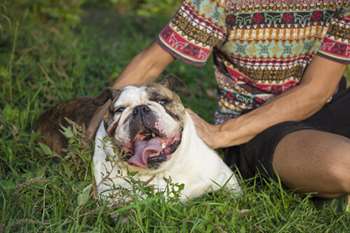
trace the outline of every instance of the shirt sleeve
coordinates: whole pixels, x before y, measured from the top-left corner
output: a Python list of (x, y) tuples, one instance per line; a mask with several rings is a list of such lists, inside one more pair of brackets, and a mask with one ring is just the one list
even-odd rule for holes
[(318, 54), (325, 57), (338, 62), (346, 64), (350, 64), (350, 8), (349, 4), (344, 8), (340, 9), (336, 14), (331, 21), (327, 32), (321, 44)]
[(226, 38), (225, 13), (224, 1), (200, 0), (184, 0), (178, 11), (168, 24), (163, 28), (158, 37), (158, 42), (160, 46), (166, 50), (176, 58), (188, 63), (199, 66), (204, 65), (210, 55), (213, 48), (214, 47), (224, 42)]

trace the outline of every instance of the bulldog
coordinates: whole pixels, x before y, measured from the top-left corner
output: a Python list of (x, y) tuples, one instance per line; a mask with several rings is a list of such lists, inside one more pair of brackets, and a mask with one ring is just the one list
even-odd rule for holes
[(119, 91), (115, 91), (113, 101), (109, 110), (97, 131), (95, 139), (95, 149), (93, 159), (94, 171), (97, 189), (99, 195), (113, 203), (117, 203), (121, 197), (118, 192), (122, 190), (132, 190), (132, 183), (126, 178), (130, 173), (134, 174), (133, 178), (150, 186), (156, 191), (164, 192), (167, 188), (168, 180), (184, 186), (179, 195), (181, 202), (200, 196), (205, 193), (215, 191), (223, 187), (236, 194), (240, 194), (241, 190), (234, 174), (214, 150), (210, 149), (197, 135), (192, 119), (186, 111), (179, 97), (167, 88), (158, 84), (138, 87), (134, 86), (129, 86)]
[(133, 191), (133, 184), (129, 178), (149, 187), (157, 192), (165, 192), (168, 187), (170, 181), (183, 187), (179, 192), (179, 197), (182, 202), (219, 189), (224, 188), (237, 195), (242, 192), (235, 176), (228, 166), (224, 163), (217, 153), (206, 145), (197, 135), (193, 121), (185, 109), (179, 97), (164, 85), (156, 84), (151, 84), (146, 86), (128, 86), (120, 90), (107, 89), (99, 97), (81, 97), (56, 106), (42, 114), (38, 122), (38, 130), (42, 135), (43, 141), (59, 154), (65, 153), (67, 141), (60, 131), (60, 127), (69, 125), (65, 120), (67, 118), (86, 128), (96, 109), (110, 99), (112, 102), (97, 130), (94, 140), (93, 170), (98, 196), (112, 204), (131, 199), (127, 195), (128, 191)]

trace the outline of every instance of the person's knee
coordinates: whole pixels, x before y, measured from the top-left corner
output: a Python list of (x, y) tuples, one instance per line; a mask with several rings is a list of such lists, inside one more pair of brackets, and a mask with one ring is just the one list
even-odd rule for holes
[(336, 166), (329, 167), (329, 171), (326, 173), (328, 174), (332, 177), (330, 177), (334, 182), (334, 184), (332, 185), (339, 187), (339, 191), (347, 193), (350, 193), (350, 166), (344, 166), (344, 164), (340, 164)]
[(349, 139), (328, 133), (311, 130), (302, 130), (286, 135), (277, 146), (273, 158), (273, 168), (280, 178), (292, 188), (295, 188), (301, 191), (323, 193), (330, 195), (337, 195), (346, 193), (350, 193), (350, 143)]
[(350, 148), (349, 143), (347, 140), (346, 143), (342, 143), (335, 147), (334, 152), (333, 150), (331, 154), (331, 158), (333, 158), (329, 163), (328, 170), (325, 174), (329, 174), (332, 176), (332, 180), (345, 192), (350, 193)]

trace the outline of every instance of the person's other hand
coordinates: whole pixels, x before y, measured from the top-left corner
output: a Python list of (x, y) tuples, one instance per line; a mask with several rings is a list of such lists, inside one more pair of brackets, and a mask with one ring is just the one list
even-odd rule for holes
[(195, 125), (196, 129), (197, 132), (199, 136), (210, 148), (215, 149), (223, 147), (221, 143), (223, 140), (220, 129), (220, 125), (216, 125), (210, 124), (204, 120), (190, 109), (186, 109), (187, 111), (190, 115)]

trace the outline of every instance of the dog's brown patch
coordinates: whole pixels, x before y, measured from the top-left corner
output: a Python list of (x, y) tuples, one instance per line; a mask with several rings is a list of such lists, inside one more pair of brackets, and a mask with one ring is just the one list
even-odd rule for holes
[(82, 97), (60, 104), (50, 109), (42, 114), (38, 120), (38, 124), (37, 131), (41, 134), (42, 138), (42, 142), (46, 144), (54, 151), (59, 154), (62, 154), (67, 146), (67, 140), (61, 132), (62, 126), (65, 127), (69, 126), (69, 124), (65, 118), (67, 118), (73, 121), (84, 129), (86, 129), (92, 117), (96, 110), (99, 106), (94, 103), (94, 98), (90, 97)]
[(98, 107), (102, 105), (111, 98), (117, 98), (115, 95), (115, 91), (110, 89), (105, 89), (99, 96), (95, 97), (79, 97), (75, 99), (59, 104), (43, 113), (39, 118), (36, 124), (37, 125), (36, 129), (41, 135), (41, 141), (49, 146), (52, 150), (58, 154), (62, 154), (67, 146), (67, 140), (61, 132), (62, 126), (65, 127), (69, 126), (69, 122), (65, 119), (67, 118), (73, 121), (84, 129), (87, 128), (92, 118)]

